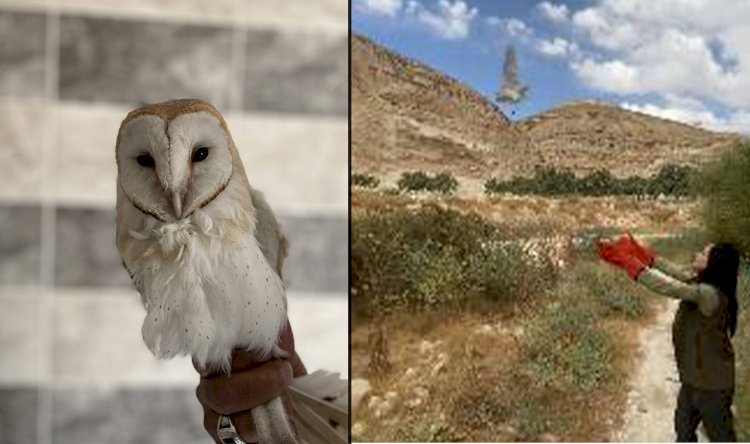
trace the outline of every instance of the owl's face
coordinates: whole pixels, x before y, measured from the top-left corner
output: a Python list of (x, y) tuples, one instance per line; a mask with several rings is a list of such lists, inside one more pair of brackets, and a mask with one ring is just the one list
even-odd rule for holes
[[(181, 101), (175, 101), (136, 110), (127, 117), (120, 128), (116, 153), (120, 183), (125, 195), (132, 204), (141, 211), (163, 221), (175, 221), (189, 216), (193, 211), (206, 205), (223, 191), (232, 176), (233, 164), (231, 140), (221, 117), (215, 109), (204, 102), (190, 103), (194, 106), (187, 106)], [(173, 104), (174, 109), (167, 108), (166, 104)]]

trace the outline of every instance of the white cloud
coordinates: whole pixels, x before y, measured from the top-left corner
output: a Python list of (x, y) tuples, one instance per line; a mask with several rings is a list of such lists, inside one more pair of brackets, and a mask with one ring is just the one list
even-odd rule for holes
[(562, 23), (567, 21), (569, 17), (569, 11), (568, 7), (564, 4), (554, 4), (547, 1), (543, 1), (537, 5), (538, 11), (546, 18), (551, 21), (555, 23)]
[(508, 34), (516, 37), (529, 36), (533, 34), (533, 30), (529, 27), (521, 20), (514, 18), (510, 18), (505, 21), (505, 29)]
[(394, 17), (400, 12), (403, 6), (403, 0), (360, 0), (357, 4), (359, 10), (365, 13)]
[(750, 134), (750, 112), (742, 110), (738, 110), (731, 113), (725, 117), (720, 116), (702, 106), (693, 106), (681, 107), (676, 104), (669, 104), (665, 106), (660, 106), (655, 104), (649, 103), (641, 105), (633, 103), (625, 102), (620, 105), (626, 109), (643, 113), (700, 127), (717, 131), (722, 131), (737, 132), (746, 134)]
[(750, 109), (750, 29), (742, 18), (750, 16), (750, 2), (729, 0), (598, 0), (593, 6), (574, 12), (571, 18), (573, 35), (577, 36), (578, 44), (587, 48), (586, 60), (571, 63), (572, 69), (583, 81), (596, 88), (615, 93), (650, 93), (663, 96), (670, 94), (716, 102), (734, 109)]
[(575, 43), (559, 37), (556, 37), (550, 40), (539, 39), (537, 45), (537, 49), (543, 54), (550, 57), (564, 57), (578, 54), (578, 48)]
[(637, 69), (620, 60), (612, 60), (604, 62), (598, 62), (587, 58), (581, 61), (575, 61), (571, 63), (571, 67), (576, 74), (587, 84), (595, 88), (617, 93), (636, 93), (641, 92), (639, 88), (639, 73)]
[(462, 0), (439, 0), (436, 8), (428, 8), (415, 0), (411, 0), (407, 6), (407, 13), (414, 16), (418, 21), (424, 24), (436, 34), (442, 38), (450, 40), (456, 40), (464, 38), (469, 35), (471, 23), (478, 16), (478, 12), (477, 8), (470, 8), (466, 2)]

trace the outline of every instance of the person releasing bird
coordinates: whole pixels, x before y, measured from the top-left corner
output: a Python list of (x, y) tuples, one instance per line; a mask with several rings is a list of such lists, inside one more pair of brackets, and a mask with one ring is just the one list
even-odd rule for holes
[[(121, 124), (116, 142), (117, 180), (117, 246), (125, 267), (130, 275), (147, 311), (142, 330), (144, 342), (157, 357), (166, 358), (190, 354), (197, 366), (230, 372), (232, 352), (237, 346), (253, 352), (261, 359), (285, 358), (287, 354), (278, 344), (280, 334), (287, 324), (287, 302), (284, 286), (278, 272), (284, 256), (285, 242), (272, 211), (261, 193), (250, 186), (239, 155), (222, 115), (209, 103), (194, 99), (180, 99), (146, 106), (130, 112)], [(260, 442), (297, 442), (280, 397), (251, 411)]]

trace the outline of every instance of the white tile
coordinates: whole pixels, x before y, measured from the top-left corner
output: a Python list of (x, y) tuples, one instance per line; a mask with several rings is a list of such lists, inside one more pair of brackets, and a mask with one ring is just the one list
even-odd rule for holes
[(141, 338), (141, 325), (146, 313), (140, 302), (140, 298), (134, 290), (87, 290), (57, 291), (54, 302), (54, 353), (52, 363), (55, 384), (62, 386), (94, 385), (103, 386), (160, 385), (197, 386), (198, 377), (188, 357), (169, 360), (158, 360), (149, 351)]
[(274, 115), (234, 115), (227, 116), (227, 123), (241, 157), (251, 185), (263, 191), (272, 207), (281, 214), (313, 212), (319, 211), (328, 213), (347, 214), (348, 206), (348, 123), (346, 118), (335, 118), (315, 119)]
[(115, 157), (115, 143), (120, 124), (131, 108), (127, 107), (92, 104), (69, 103), (58, 105), (58, 156), (56, 197), (64, 202), (114, 204), (116, 197), (116, 185), (117, 171)]
[(289, 292), (288, 297), (288, 313), (294, 336), (296, 349), (309, 372), (320, 369), (342, 373), (342, 377), (348, 378), (349, 347), (348, 342), (349, 334), (348, 319), (349, 315), (348, 298), (345, 293), (307, 293)]
[[(346, 118), (309, 118), (298, 116), (228, 113), (226, 117), (230, 131), (239, 151), (251, 184), (264, 192), (269, 202), (278, 214), (290, 215), (321, 214), (347, 215), (348, 206), (348, 123)], [(56, 196), (60, 203), (114, 205), (117, 170), (114, 156), (116, 136), (120, 123), (130, 109), (125, 107), (99, 104), (67, 103), (58, 106), (59, 138)]]
[(102, 17), (130, 17), (164, 21), (199, 22), (205, 24), (229, 22), (235, 13), (236, 9), (236, 0), (130, 0), (126, 1), (116, 0), (59, 0), (61, 12), (68, 14), (83, 14)]
[(302, 27), (323, 28), (346, 32), (348, 25), (348, 0), (147, 0), (0, 0), (0, 6), (14, 10), (29, 11), (59, 10), (64, 14), (130, 18), (176, 22), (191, 22), (199, 24), (222, 24), (227, 25), (236, 23), (254, 26), (292, 27), (296, 29)]
[(3, 144), (3, 160), (0, 164), (0, 198), (23, 199), (38, 199), (42, 192), (42, 148), (46, 118), (44, 110), (40, 102), (33, 101), (14, 100), (0, 100), (0, 138)]
[(39, 312), (39, 298), (32, 292), (24, 292), (11, 297), (0, 297), (0, 385), (11, 385), (36, 383), (40, 375), (39, 368), (40, 333)]
[[(99, 386), (153, 386), (157, 385), (196, 386), (197, 376), (188, 358), (177, 358), (170, 360), (157, 360), (147, 349), (141, 338), (141, 326), (145, 313), (135, 291), (95, 290), (58, 290), (54, 302), (54, 354), (52, 362), (55, 385), (62, 387)], [(348, 299), (345, 294), (291, 292), (289, 296), (289, 315), (295, 337), (296, 348), (308, 370), (323, 369), (338, 372), (348, 378)]]
[(302, 26), (308, 26), (312, 24), (326, 25), (332, 28), (339, 28), (345, 32), (348, 28), (348, 0), (286, 0), (282, 1), (268, 0), (261, 1), (255, 0), (239, 0), (238, 14), (247, 22), (261, 24), (269, 26), (290, 27), (297, 29)]

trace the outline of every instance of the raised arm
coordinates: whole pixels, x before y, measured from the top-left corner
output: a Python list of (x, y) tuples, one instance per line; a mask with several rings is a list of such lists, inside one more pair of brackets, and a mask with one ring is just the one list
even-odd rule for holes
[(656, 268), (645, 268), (637, 276), (636, 281), (652, 291), (676, 299), (692, 302), (697, 304), (702, 314), (709, 316), (713, 314), (718, 307), (719, 297), (717, 290), (712, 286), (704, 283), (690, 284), (674, 277)]
[(656, 256), (652, 264), (652, 267), (680, 281), (687, 283), (694, 278), (694, 274), (690, 270), (685, 267), (680, 266), (669, 261), (660, 256)]

